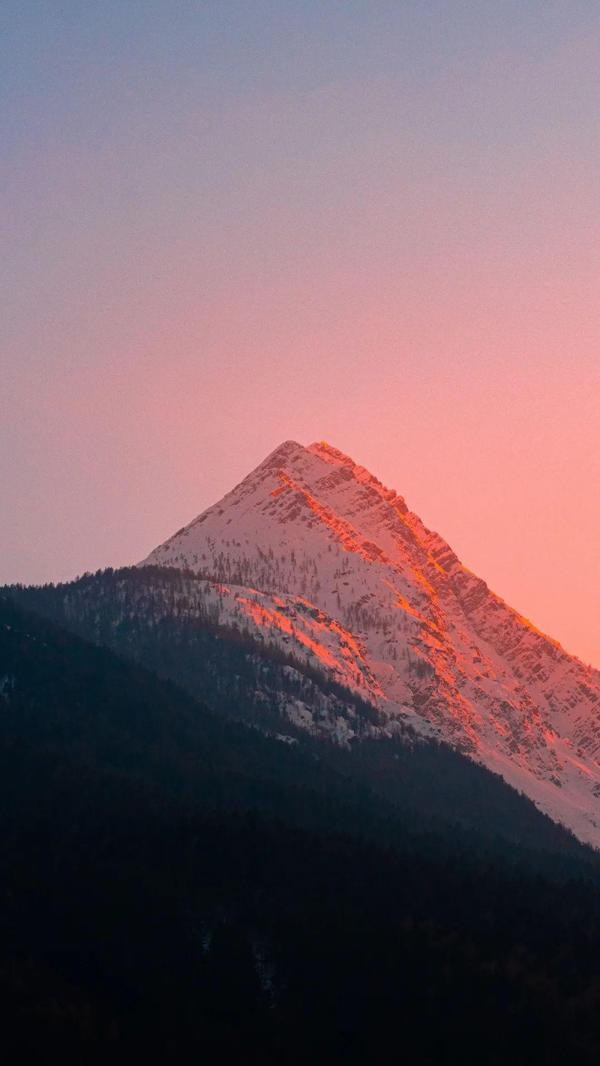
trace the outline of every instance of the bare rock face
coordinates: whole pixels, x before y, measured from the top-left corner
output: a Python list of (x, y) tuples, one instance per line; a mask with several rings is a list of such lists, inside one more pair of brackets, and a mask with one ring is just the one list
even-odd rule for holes
[(439, 535), (428, 530), (400, 496), (343, 453), (323, 442), (306, 447), (288, 440), (226, 496), (155, 550), (144, 562), (191, 570), (207, 579), (207, 589), (233, 621), (301, 655), (373, 704), (378, 711), (373, 728), (390, 734), (409, 724), (420, 734), (445, 741), (500, 774), (552, 817), (570, 827), (581, 839), (600, 847), (600, 673), (578, 661), (492, 593), (481, 579), (469, 572)]

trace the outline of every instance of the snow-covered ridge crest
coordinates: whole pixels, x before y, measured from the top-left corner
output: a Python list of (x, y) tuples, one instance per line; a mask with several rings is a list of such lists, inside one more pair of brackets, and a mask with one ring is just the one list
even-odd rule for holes
[[(236, 595), (262, 596), (265, 612), (249, 612), (249, 623), (269, 632), (269, 639), (282, 640), (286, 597), (297, 597), (356, 642), (368, 681), (365, 693), (379, 708), (389, 726), (406, 719), (420, 732), (441, 738), (497, 772), (585, 840), (600, 846), (600, 674), (571, 656), (490, 591), (486, 584), (463, 566), (447, 543), (409, 510), (403, 498), (346, 455), (324, 441), (306, 447), (289, 440), (277, 448), (231, 492), (150, 554), (144, 562), (187, 569), (236, 588)], [(266, 604), (277, 596), (283, 601), (272, 615)], [(285, 638), (297, 640), (294, 626)], [(333, 631), (327, 646), (337, 646)]]

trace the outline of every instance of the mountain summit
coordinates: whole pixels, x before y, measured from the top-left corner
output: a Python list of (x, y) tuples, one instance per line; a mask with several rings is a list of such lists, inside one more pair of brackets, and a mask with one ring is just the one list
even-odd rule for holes
[[(207, 593), (231, 622), (303, 658), (374, 706), (373, 735), (409, 732), (446, 742), (496, 772), (584, 840), (600, 846), (600, 673), (577, 660), (489, 590), (485, 582), (467, 570), (441, 536), (428, 530), (397, 493), (332, 445), (321, 441), (307, 447), (287, 440), (226, 496), (153, 551), (144, 563), (190, 570), (207, 580)], [(321, 724), (292, 702), (286, 711), (293, 722), (315, 732), (327, 728), (344, 744), (357, 735), (348, 721)]]

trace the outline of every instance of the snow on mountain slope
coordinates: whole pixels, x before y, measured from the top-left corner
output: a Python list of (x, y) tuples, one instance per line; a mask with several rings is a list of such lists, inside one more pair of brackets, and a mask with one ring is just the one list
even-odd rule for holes
[(189, 569), (222, 586), (223, 597), (244, 614), (247, 625), (316, 658), (321, 666), (380, 708), (387, 731), (406, 721), (424, 735), (435, 735), (495, 771), (583, 839), (600, 847), (600, 673), (578, 661), (493, 594), (484, 582), (468, 571), (440, 536), (426, 529), (420, 519), (409, 511), (403, 499), (343, 453), (323, 442), (304, 447), (290, 440), (279, 447), (230, 493), (151, 553), (145, 563)]

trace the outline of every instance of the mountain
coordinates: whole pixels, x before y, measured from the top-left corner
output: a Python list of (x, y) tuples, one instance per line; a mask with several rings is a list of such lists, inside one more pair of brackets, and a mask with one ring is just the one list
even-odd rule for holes
[[(563, 871), (549, 876), (489, 849), (469, 851), (450, 825), (433, 833), (426, 819), (408, 826), (405, 817), (312, 753), (215, 716), (178, 688), (108, 650), (83, 640), (0, 595), (0, 884), (0, 1012), (4, 1062), (39, 1061), (56, 1065), (202, 1060), (219, 1063), (235, 1055), (250, 1063), (358, 1063), (385, 1061), (395, 1043), (411, 1064), (593, 1064), (600, 1045), (598, 972), (600, 915), (597, 857), (580, 846)], [(435, 746), (424, 744), (412, 756), (429, 760)], [(475, 778), (490, 773), (462, 759)], [(414, 775), (426, 776), (426, 760)]]
[(391, 736), (412, 731), (423, 737), (440, 739), (503, 777), (581, 839), (600, 847), (600, 673), (574, 658), (491, 591), (483, 581), (466, 569), (440, 535), (428, 530), (400, 496), (343, 453), (323, 442), (306, 447), (290, 440), (279, 447), (231, 492), (152, 552), (143, 564), (187, 570), (204, 581), (198, 609), (269, 644), (274, 644), (328, 676), (374, 709), (371, 722), (359, 715), (326, 715), (319, 722), (302, 701), (289, 701), (286, 714), (294, 725), (350, 742), (355, 736)]

